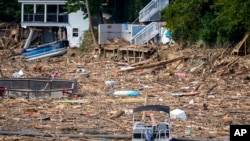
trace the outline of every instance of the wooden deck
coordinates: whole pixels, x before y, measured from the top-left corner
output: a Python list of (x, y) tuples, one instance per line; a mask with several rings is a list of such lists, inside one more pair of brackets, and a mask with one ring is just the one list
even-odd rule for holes
[(155, 48), (155, 47), (150, 46), (146, 45), (127, 45), (123, 46), (119, 45), (103, 45), (99, 48), (95, 48), (95, 52), (99, 54), (101, 56), (105, 58), (109, 58), (112, 60), (118, 60), (128, 62), (128, 63), (133, 62), (139, 62), (144, 60), (150, 57), (151, 53), (154, 52)]

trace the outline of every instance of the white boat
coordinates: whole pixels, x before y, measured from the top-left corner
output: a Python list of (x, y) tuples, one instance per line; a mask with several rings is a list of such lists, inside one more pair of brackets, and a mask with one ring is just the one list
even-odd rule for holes
[[(140, 106), (133, 109), (133, 122), (132, 120), (133, 126), (133, 130), (132, 141), (168, 141), (172, 139), (171, 135), (170, 124), (170, 109), (168, 106), (160, 105), (147, 105), (145, 106)], [(158, 121), (160, 120), (159, 118), (157, 122), (155, 119), (153, 113), (157, 113), (160, 114), (160, 112), (164, 112), (167, 114), (163, 116), (164, 121)], [(139, 121), (136, 118), (135, 114), (143, 114), (143, 112), (144, 112), (148, 113), (145, 115), (149, 116), (149, 119), (145, 118), (145, 120)]]

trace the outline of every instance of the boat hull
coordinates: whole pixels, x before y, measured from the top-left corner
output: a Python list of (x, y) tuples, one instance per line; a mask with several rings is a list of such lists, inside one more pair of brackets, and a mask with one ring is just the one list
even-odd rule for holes
[(49, 57), (57, 56), (65, 54), (67, 51), (67, 49), (65, 48), (61, 49), (60, 49), (53, 51), (40, 54), (28, 56), (25, 57), (25, 59), (29, 61), (33, 60), (40, 59), (44, 58)]
[(48, 57), (56, 56), (65, 54), (67, 52), (68, 42), (67, 40), (63, 40), (59, 41), (42, 45), (36, 47), (24, 49), (22, 52), (22, 54), (24, 57), (26, 59), (30, 61), (31, 60), (40, 59)]

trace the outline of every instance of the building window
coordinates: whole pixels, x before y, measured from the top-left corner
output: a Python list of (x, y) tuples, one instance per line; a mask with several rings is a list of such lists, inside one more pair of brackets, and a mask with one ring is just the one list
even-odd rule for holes
[(73, 28), (73, 37), (78, 37), (78, 28)]

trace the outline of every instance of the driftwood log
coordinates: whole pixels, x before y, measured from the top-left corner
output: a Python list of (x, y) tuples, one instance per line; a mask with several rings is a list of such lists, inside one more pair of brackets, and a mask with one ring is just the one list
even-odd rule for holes
[(136, 70), (149, 68), (153, 67), (167, 64), (172, 63), (176, 61), (177, 61), (188, 58), (189, 57), (182, 56), (180, 57), (169, 60), (161, 61), (162, 62), (153, 63), (146, 65), (133, 68), (124, 70), (120, 70), (120, 72), (129, 71), (135, 71)]

